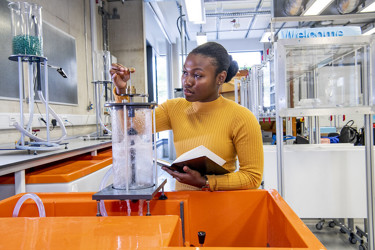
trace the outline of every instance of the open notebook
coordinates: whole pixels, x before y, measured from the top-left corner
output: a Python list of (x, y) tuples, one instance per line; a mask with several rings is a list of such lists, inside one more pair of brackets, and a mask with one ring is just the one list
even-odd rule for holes
[(174, 171), (183, 172), (183, 167), (187, 166), (192, 169), (198, 171), (202, 176), (207, 175), (220, 175), (225, 174), (230, 172), (222, 167), (225, 163), (225, 160), (220, 157), (202, 145), (191, 150), (186, 152), (178, 157), (175, 161), (171, 163), (161, 160), (157, 160), (158, 164), (169, 168)]

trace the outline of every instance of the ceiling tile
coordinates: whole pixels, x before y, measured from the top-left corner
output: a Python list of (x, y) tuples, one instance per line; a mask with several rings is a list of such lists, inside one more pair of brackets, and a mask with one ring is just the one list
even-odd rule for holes
[(233, 31), (231, 32), (219, 32), (219, 39), (243, 39), (245, 37), (246, 33), (246, 31)]
[(250, 32), (249, 33), (247, 38), (253, 38), (257, 39), (261, 40), (260, 39), (265, 31), (263, 30), (253, 30)]
[(265, 29), (269, 26), (271, 19), (271, 15), (257, 15), (255, 18), (252, 28), (257, 29), (261, 28)]

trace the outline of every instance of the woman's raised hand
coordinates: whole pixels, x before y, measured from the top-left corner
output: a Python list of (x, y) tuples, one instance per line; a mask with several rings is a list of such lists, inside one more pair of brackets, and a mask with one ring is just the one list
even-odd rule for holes
[(133, 68), (129, 68), (125, 67), (122, 65), (117, 63), (113, 63), (111, 66), (110, 72), (111, 76), (113, 82), (116, 87), (116, 90), (117, 94), (125, 94), (126, 92), (127, 82), (130, 78), (130, 73), (134, 73), (135, 71), (135, 69)]

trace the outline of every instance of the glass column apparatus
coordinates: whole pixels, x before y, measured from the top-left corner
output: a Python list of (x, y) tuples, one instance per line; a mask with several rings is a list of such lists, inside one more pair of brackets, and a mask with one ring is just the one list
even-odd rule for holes
[[(41, 11), (42, 7), (36, 4), (24, 2), (12, 2), (8, 4), (11, 12), (12, 42), (13, 53), (8, 59), (12, 61), (18, 62), (19, 103), (20, 107), (20, 122), (13, 123), (14, 127), (21, 132), (21, 138), (16, 144), (16, 149), (25, 150), (35, 150), (34, 155), (37, 151), (44, 150), (52, 150), (57, 149), (62, 141), (66, 136), (66, 131), (62, 121), (54, 111), (49, 106), (48, 75), (47, 66), (47, 58), (43, 56), (42, 23), (42, 18)], [(32, 125), (34, 109), (34, 97), (36, 91), (40, 99), (45, 106), (46, 134), (46, 140), (38, 137), (32, 133)], [(49, 127), (50, 124), (49, 113), (55, 118), (62, 129), (62, 136), (56, 140), (51, 140)], [(29, 103), (29, 121), (25, 125), (24, 116), (24, 88), (27, 84)], [(28, 68), (28, 81), (24, 84), (24, 64), (26, 61)], [(30, 138), (29, 142), (25, 142), (25, 136)], [(44, 87), (44, 95), (42, 89), (42, 84)], [(44, 64), (44, 70), (41, 69)]]
[(167, 199), (164, 193), (165, 180), (158, 184), (157, 179), (156, 153), (155, 126), (155, 112), (153, 112), (156, 105), (155, 103), (131, 103), (108, 103), (105, 106), (111, 109), (112, 125), (112, 144), (113, 166), (113, 184), (105, 188), (93, 195), (92, 199), (98, 201), (98, 214), (100, 214), (99, 203), (102, 200), (139, 200), (141, 205), (144, 199), (147, 204), (147, 215), (150, 215), (150, 201), (161, 189), (162, 193), (159, 199)]
[(152, 115), (155, 104), (151, 103), (111, 103), (104, 106), (111, 108), (112, 122), (112, 139), (113, 169), (114, 173), (113, 182), (113, 188), (127, 190), (146, 188), (154, 186), (155, 178), (155, 168), (153, 160), (153, 141), (152, 120)]
[(42, 7), (36, 4), (24, 2), (12, 2), (8, 4), (11, 11), (12, 35), (12, 43), (13, 55), (26, 55), (43, 56), (43, 47), (42, 24), (42, 13), (41, 11)]

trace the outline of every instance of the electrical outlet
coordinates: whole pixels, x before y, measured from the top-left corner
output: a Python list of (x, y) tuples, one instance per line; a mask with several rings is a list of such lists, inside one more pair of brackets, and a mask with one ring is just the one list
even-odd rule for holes
[(16, 116), (10, 115), (9, 118), (9, 127), (13, 127), (14, 123), (18, 122), (17, 121)]
[(68, 119), (66, 115), (62, 115), (61, 118), (61, 119), (66, 126)]

